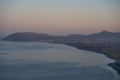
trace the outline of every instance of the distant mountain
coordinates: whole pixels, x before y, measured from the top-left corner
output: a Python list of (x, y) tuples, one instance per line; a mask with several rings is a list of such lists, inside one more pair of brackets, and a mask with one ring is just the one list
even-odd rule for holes
[(23, 32), (18, 32), (20, 33), (16, 33), (6, 36), (8, 37), (3, 38), (3, 40), (10, 41), (39, 41), (44, 39), (45, 40), (50, 39), (57, 38), (57, 36), (50, 35), (42, 33), (38, 33), (28, 32), (21, 33)]
[(98, 37), (108, 37), (118, 35), (120, 33), (115, 33), (106, 31), (102, 31), (102, 32), (91, 34), (88, 36), (93, 37), (91, 36)]
[(91, 34), (86, 37), (89, 39), (99, 41), (120, 41), (120, 33), (119, 32), (115, 33), (106, 31), (102, 31), (102, 32)]
[(106, 31), (103, 31), (101, 32), (88, 35), (77, 34), (73, 34), (66, 36), (58, 36), (50, 35), (42, 33), (25, 32), (23, 34), (22, 32), (11, 34), (4, 38), (3, 39), (3, 40), (10, 41), (37, 41), (48, 42), (63, 43), (67, 42), (71, 43), (75, 43), (88, 42), (118, 42), (116, 43), (120, 42), (120, 34), (119, 32), (115, 33)]
[(82, 38), (86, 36), (82, 34), (81, 34), (72, 34), (65, 37), (70, 38)]

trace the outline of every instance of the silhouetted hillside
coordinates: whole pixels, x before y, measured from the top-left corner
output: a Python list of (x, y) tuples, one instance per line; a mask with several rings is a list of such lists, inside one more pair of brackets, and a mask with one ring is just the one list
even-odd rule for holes
[(23, 33), (21, 32), (17, 33), (16, 33), (6, 36), (8, 37), (3, 38), (3, 40), (10, 41), (38, 41), (47, 40), (54, 39), (61, 38), (61, 36), (55, 36), (42, 33), (38, 33), (26, 32)]
[(106, 42), (110, 41), (119, 42), (120, 40), (120, 33), (116, 33), (105, 31), (104, 31), (97, 33), (88, 35), (88, 39), (90, 39), (96, 41), (100, 41), (103, 42), (101, 41)]
[(21, 33), (16, 33), (8, 35), (7, 37), (3, 38), (3, 40), (10, 41), (32, 41), (30, 42), (35, 41), (47, 42), (60, 43), (67, 43), (65, 42), (70, 43), (87, 43), (85, 42), (90, 43), (102, 43), (107, 42), (105, 43), (109, 42), (116, 43), (120, 42), (120, 33), (115, 33), (104, 31), (101, 32), (88, 35), (77, 34), (73, 34), (66, 36), (57, 36), (51, 35), (40, 33), (25, 32), (23, 33), (19, 32)]

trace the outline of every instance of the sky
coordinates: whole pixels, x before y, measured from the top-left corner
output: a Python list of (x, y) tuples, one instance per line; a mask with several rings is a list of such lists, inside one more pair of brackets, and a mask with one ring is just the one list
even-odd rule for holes
[(0, 0), (0, 35), (5, 35), (17, 32), (34, 32), (51, 34), (58, 35), (78, 34), (88, 34), (103, 31), (101, 30), (105, 30), (115, 32), (120, 32), (120, 10), (119, 6), (120, 4), (120, 0)]

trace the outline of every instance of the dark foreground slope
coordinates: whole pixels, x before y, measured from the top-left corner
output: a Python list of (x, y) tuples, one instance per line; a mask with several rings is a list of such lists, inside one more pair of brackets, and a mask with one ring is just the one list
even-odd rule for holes
[(119, 33), (115, 33), (104, 31), (97, 33), (88, 35), (74, 34), (66, 36), (57, 36), (51, 35), (40, 33), (33, 33), (29, 32), (21, 33), (16, 33), (6, 36), (8, 37), (6, 37), (2, 39), (6, 41), (10, 41), (27, 42), (43, 42), (56, 43), (69, 45), (75, 47), (79, 49), (90, 50), (88, 51), (93, 51), (104, 54), (107, 56), (116, 60), (116, 62), (114, 63), (108, 64), (111, 66), (115, 69), (120, 73), (120, 33), (118, 32)]

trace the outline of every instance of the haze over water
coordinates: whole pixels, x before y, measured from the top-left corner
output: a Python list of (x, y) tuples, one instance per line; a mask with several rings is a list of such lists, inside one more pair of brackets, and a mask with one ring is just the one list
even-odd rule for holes
[(115, 61), (113, 60), (108, 58), (104, 55), (97, 53), (88, 51), (80, 50), (76, 49), (76, 48), (60, 44), (53, 44), (37, 42), (0, 42), (0, 79), (3, 80), (9, 79), (10, 80), (119, 80), (119, 76), (117, 72), (107, 65), (109, 63), (111, 63)]

